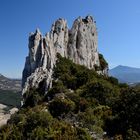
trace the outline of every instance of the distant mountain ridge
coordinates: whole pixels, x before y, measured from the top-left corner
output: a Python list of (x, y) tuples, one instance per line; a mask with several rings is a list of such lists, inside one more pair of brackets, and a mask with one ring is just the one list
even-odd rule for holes
[(19, 79), (11, 79), (6, 77), (1, 74), (0, 75), (0, 90), (8, 90), (16, 92), (21, 91), (21, 80)]
[(119, 82), (131, 84), (134, 83), (140, 83), (140, 68), (136, 68), (132, 67), (119, 65), (119, 66), (116, 67), (110, 70), (109, 71), (109, 75), (115, 77), (119, 80)]

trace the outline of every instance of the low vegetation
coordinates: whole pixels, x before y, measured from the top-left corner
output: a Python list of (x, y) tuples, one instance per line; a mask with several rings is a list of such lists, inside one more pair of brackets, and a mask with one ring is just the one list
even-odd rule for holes
[[(111, 138), (117, 140), (139, 140), (140, 138), (140, 90), (136, 88), (131, 88), (125, 84), (119, 84), (117, 79), (110, 77), (99, 75), (93, 70), (90, 70), (83, 66), (77, 65), (73, 63), (69, 60), (58, 55), (58, 58), (56, 66), (54, 69), (53, 82), (53, 86), (45, 96), (41, 96), (44, 94), (33, 89), (29, 92), (25, 94), (27, 98), (25, 106), (12, 116), (7, 125), (3, 126), (0, 130), (0, 139), (5, 140), (17, 139), (18, 140), (45, 140), (93, 140), (101, 138), (107, 140)], [(107, 64), (103, 64), (102, 67)]]
[(16, 92), (9, 90), (0, 90), (0, 103), (4, 104), (8, 106), (15, 107), (20, 107), (22, 97), (20, 92)]

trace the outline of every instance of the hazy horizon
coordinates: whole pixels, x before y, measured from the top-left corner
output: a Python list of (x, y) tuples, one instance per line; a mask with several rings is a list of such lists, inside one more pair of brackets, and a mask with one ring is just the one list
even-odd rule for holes
[(55, 20), (61, 17), (66, 19), (70, 29), (74, 20), (79, 16), (84, 17), (89, 14), (95, 18), (98, 31), (98, 48), (99, 52), (103, 54), (108, 63), (110, 68), (120, 65), (133, 67), (140, 68), (140, 54), (139, 56), (140, 48), (140, 41), (139, 37), (140, 29), (139, 27), (140, 23), (140, 0), (115, 0), (117, 1), (107, 0), (102, 1), (94, 0), (89, 0), (85, 1), (79, 0), (76, 1), (72, 0), (70, 1), (60, 0), (57, 2), (54, 0), (35, 0), (37, 1), (32, 0), (28, 1), (29, 0), (20, 1), (16, 0), (10, 1), (6, 0), (0, 2), (0, 18), (1, 16), (0, 29), (1, 33), (0, 40), (0, 49), (1, 47), (0, 56), (0, 73), (8, 77), (13, 78), (21, 78), (21, 76), (25, 61), (25, 58), (28, 54), (28, 37), (30, 32), (34, 32), (36, 28), (39, 28), (43, 35), (50, 30), (51, 26)]

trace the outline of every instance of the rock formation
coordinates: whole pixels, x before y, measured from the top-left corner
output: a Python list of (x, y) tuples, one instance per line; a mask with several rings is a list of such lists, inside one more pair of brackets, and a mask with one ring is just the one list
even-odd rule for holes
[(38, 88), (41, 86), (42, 89), (44, 89), (45, 94), (52, 85), (52, 79), (53, 69), (55, 65), (57, 59), (56, 54), (58, 53), (63, 57), (65, 57), (71, 59), (74, 63), (86, 66), (90, 69), (95, 69), (95, 65), (99, 67), (100, 65), (99, 57), (97, 47), (98, 47), (97, 40), (97, 33), (96, 24), (92, 16), (88, 16), (84, 19), (80, 17), (75, 20), (73, 25), (71, 29), (69, 31), (66, 20), (60, 18), (53, 24), (50, 32), (49, 32), (44, 36), (43, 37), (38, 28), (35, 33), (31, 33), (29, 37), (29, 54), (26, 58), (26, 60), (25, 67), (23, 71), (22, 84), (23, 91), (22, 92), (23, 94), (31, 88)]

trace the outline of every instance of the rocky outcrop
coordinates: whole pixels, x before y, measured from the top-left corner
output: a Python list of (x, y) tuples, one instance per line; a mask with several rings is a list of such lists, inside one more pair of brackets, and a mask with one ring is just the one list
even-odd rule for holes
[(95, 65), (99, 67), (100, 65), (98, 52), (97, 48), (98, 46), (97, 37), (97, 33), (96, 24), (92, 16), (88, 16), (84, 19), (80, 17), (75, 20), (73, 25), (71, 29), (69, 31), (66, 20), (60, 18), (53, 24), (50, 32), (49, 32), (44, 36), (43, 37), (38, 28), (35, 33), (31, 33), (29, 37), (29, 54), (26, 58), (26, 60), (25, 67), (23, 71), (22, 84), (23, 91), (22, 92), (23, 94), (31, 88), (35, 87), (36, 88), (40, 88), (44, 90), (44, 94), (47, 93), (48, 89), (52, 86), (52, 79), (53, 69), (55, 65), (57, 59), (56, 54), (58, 53), (62, 56), (71, 59), (74, 63), (78, 64), (83, 65), (91, 69), (95, 69)]
[(69, 32), (69, 36), (68, 53), (68, 57), (73, 60), (73, 62), (77, 63), (78, 64), (84, 65), (89, 68), (94, 68), (94, 66), (95, 64), (99, 66), (99, 60), (97, 48), (97, 33), (96, 26), (95, 22), (91, 16), (88, 16), (84, 19), (83, 20), (80, 16), (78, 19), (76, 19), (73, 25), (71, 30)]

